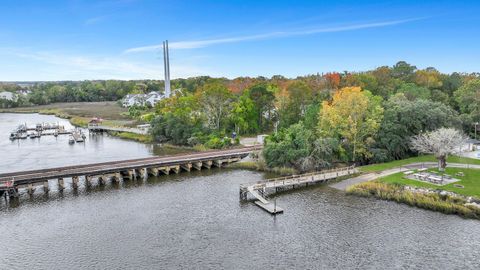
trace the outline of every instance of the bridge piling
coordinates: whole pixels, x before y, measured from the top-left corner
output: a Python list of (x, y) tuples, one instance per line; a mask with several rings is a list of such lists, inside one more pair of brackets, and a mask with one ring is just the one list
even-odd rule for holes
[(180, 165), (181, 168), (186, 171), (189, 172), (191, 171), (192, 165), (191, 163), (186, 163), (188, 164), (184, 164)]
[(77, 189), (78, 188), (78, 184), (79, 180), (78, 176), (73, 176), (72, 179), (72, 185), (73, 189)]
[(211, 169), (213, 163), (210, 159), (209, 161), (203, 162), (202, 164), (205, 168), (210, 169)]
[(65, 189), (64, 180), (63, 178), (58, 178), (58, 188), (60, 191), (64, 189)]
[(29, 184), (27, 187), (27, 192), (29, 195), (33, 195), (33, 194), (35, 190), (35, 187), (34, 189), (33, 184)]
[(49, 184), (48, 180), (47, 180), (43, 182), (43, 188), (45, 193), (48, 193), (49, 191)]
[(180, 166), (178, 165), (174, 166), (172, 166), (169, 168), (177, 174), (180, 173)]
[(202, 162), (193, 162), (192, 165), (193, 168), (197, 170), (201, 170), (202, 168)]

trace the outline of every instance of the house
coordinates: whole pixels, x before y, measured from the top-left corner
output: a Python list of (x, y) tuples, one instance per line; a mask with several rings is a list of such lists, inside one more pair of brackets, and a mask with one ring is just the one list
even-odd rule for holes
[(147, 94), (129, 94), (124, 97), (122, 101), (122, 103), (123, 107), (140, 106), (153, 106), (165, 97), (161, 94), (153, 91)]
[(16, 92), (18, 96), (19, 95), (26, 96), (31, 93), (31, 91), (27, 89), (21, 89)]
[(152, 107), (157, 103), (165, 97), (161, 94), (153, 91), (146, 95), (145, 100), (146, 105), (148, 105)]
[(0, 92), (0, 99), (6, 100), (14, 102), (17, 100), (17, 96), (15, 94), (11, 92), (3, 91), (4, 92)]

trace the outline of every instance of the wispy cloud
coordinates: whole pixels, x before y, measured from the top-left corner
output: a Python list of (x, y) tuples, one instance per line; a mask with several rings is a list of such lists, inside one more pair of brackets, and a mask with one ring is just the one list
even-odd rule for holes
[[(155, 79), (159, 79), (163, 78), (163, 65), (160, 61), (149, 63), (141, 63), (120, 57), (104, 57), (66, 54), (57, 52), (38, 52), (26, 51), (15, 49), (4, 49), (1, 50), (0, 54), (7, 54), (18, 58), (41, 63), (44, 67), (42, 71), (50, 70), (51, 72), (55, 72), (54, 80), (98, 79), (143, 79), (148, 78)], [(172, 76), (172, 78), (196, 76), (209, 74), (211, 71), (200, 68), (195, 65), (178, 63), (180, 64), (172, 64), (172, 68), (175, 72)], [(30, 74), (25, 74), (26, 77), (31, 77)], [(34, 76), (42, 75), (40, 72)]]
[[(296, 36), (313, 35), (313, 34), (337, 32), (350, 31), (371, 28), (376, 28), (397, 25), (420, 20), (426, 18), (422, 17), (423, 18), (416, 18), (401, 20), (387, 21), (372, 23), (356, 24), (333, 27), (315, 28), (307, 30), (291, 31), (281, 31), (255, 35), (243, 36), (226, 38), (190, 41), (184, 41), (172, 42), (169, 44), (169, 48), (174, 49), (190, 49), (201, 48), (217, 44), (232, 43), (257, 40), (263, 40), (275, 38), (282, 38)], [(153, 45), (131, 48), (124, 51), (124, 53), (136, 53), (154, 51), (158, 50), (162, 48), (161, 43), (156, 45)]]
[(87, 26), (96, 24), (106, 19), (107, 16), (103, 15), (105, 16), (100, 16), (89, 18), (85, 20), (84, 25), (88, 25)]

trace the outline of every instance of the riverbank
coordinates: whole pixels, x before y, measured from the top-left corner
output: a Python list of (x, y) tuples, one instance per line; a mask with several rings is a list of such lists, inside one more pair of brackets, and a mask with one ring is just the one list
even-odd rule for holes
[[(445, 172), (441, 173), (435, 167), (435, 163), (420, 163), (408, 164), (403, 167), (391, 168), (380, 172), (364, 174), (358, 177), (343, 181), (331, 186), (340, 189), (345, 189), (347, 194), (368, 197), (373, 197), (384, 200), (390, 200), (429, 210), (438, 211), (447, 214), (456, 214), (464, 217), (471, 218), (480, 219), (480, 207), (479, 209), (480, 195), (480, 165), (476, 164), (466, 164), (450, 163)], [(450, 177), (454, 177), (457, 181), (444, 185), (439, 185), (423, 181), (415, 180), (406, 177), (405, 173), (413, 173), (425, 165), (431, 168), (426, 171), (433, 173), (440, 174), (445, 174)], [(468, 159), (473, 163), (479, 163), (474, 160)]]
[[(103, 119), (102, 125), (113, 127), (134, 127), (139, 124), (144, 124), (133, 119), (127, 115), (128, 111), (126, 108), (120, 106), (115, 102), (74, 102), (72, 103), (57, 103), (28, 107), (21, 107), (5, 109), (1, 109), (0, 113), (36, 113), (46, 115), (53, 115), (60, 118), (69, 120), (72, 125), (78, 127), (86, 128), (90, 120), (95, 117)], [(153, 139), (150, 135), (127, 132), (111, 132), (108, 134), (124, 139), (131, 140), (143, 143), (152, 143)]]
[(426, 192), (425, 190), (417, 191), (406, 186), (394, 184), (383, 183), (380, 181), (372, 181), (358, 184), (347, 188), (347, 194), (365, 197), (373, 197), (378, 199), (394, 201), (412, 206), (418, 207), (423, 209), (441, 212), (445, 214), (455, 214), (467, 218), (480, 219), (480, 208), (471, 204), (467, 199), (461, 196), (457, 196), (448, 194), (444, 194), (441, 192)]

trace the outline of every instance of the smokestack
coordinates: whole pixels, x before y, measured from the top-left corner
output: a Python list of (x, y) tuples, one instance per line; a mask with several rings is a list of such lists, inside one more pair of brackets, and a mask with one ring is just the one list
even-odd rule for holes
[(163, 42), (164, 63), (165, 85), (165, 89), (164, 93), (166, 97), (170, 97), (171, 92), (170, 85), (170, 78), (169, 59), (168, 40), (167, 40)]

